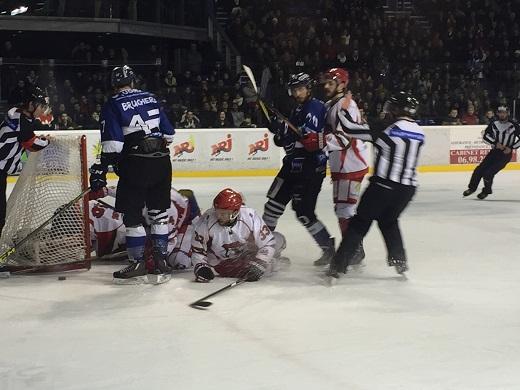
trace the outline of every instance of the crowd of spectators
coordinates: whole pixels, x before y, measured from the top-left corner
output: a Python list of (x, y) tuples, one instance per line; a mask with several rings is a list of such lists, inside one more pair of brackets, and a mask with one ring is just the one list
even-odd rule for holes
[[(430, 27), (418, 24), (413, 17), (385, 18), (382, 1), (340, 0), (301, 0), (297, 3), (291, 0), (218, 0), (217, 5), (228, 12), (227, 31), (242, 55), (243, 62), (252, 65), (261, 87), (261, 96), (287, 114), (293, 104), (287, 93), (286, 82), (290, 73), (306, 71), (319, 81), (321, 72), (333, 66), (346, 68), (350, 73), (349, 86), (364, 116), (378, 117), (391, 91), (406, 90), (416, 95), (420, 102), (420, 120), (426, 124), (483, 124), (489, 121), (498, 105), (511, 106), (514, 99), (520, 99), (520, 55), (519, 16), (514, 12), (520, 0), (503, 1), (489, 0), (470, 1), (450, 0), (415, 1), (417, 8), (429, 21)], [(265, 124), (256, 104), (256, 94), (243, 75), (233, 75), (215, 55), (208, 57), (208, 48), (194, 43), (184, 50), (181, 69), (171, 67), (171, 56), (165, 55), (165, 50), (152, 44), (134, 54), (117, 44), (110, 48), (92, 41), (75, 43), (66, 57), (74, 63), (90, 65), (78, 67), (27, 67), (11, 66), (4, 60), (2, 89), (8, 90), (9, 102), (13, 105), (31, 83), (47, 87), (53, 105), (54, 125), (57, 129), (97, 127), (101, 107), (110, 92), (109, 74), (112, 64), (131, 63), (146, 58), (152, 62), (147, 66), (136, 66), (138, 87), (157, 93), (171, 121), (181, 128), (212, 127), (252, 127)], [(0, 57), (17, 58), (16, 51), (11, 41), (4, 41)]]
[(416, 8), (431, 25), (421, 25), (409, 16), (385, 18), (382, 1), (340, 0), (301, 0), (297, 2), (286, 0), (268, 0), (260, 2), (249, 0), (232, 0), (223, 5), (229, 13), (228, 35), (232, 37), (247, 61), (255, 64), (256, 72), (268, 73), (264, 82), (268, 83), (272, 99), (283, 106), (283, 82), (289, 73), (307, 71), (319, 79), (319, 73), (332, 66), (347, 68), (351, 75), (350, 88), (363, 111), (369, 116), (377, 116), (390, 91), (406, 90), (416, 95), (421, 103), (421, 116), (426, 123), (448, 121), (448, 115), (456, 108), (460, 123), (479, 123), (484, 120), (486, 112), (500, 105), (511, 105), (513, 100), (519, 98), (520, 68), (519, 1), (478, 0), (472, 1), (450, 0), (415, 1)]
[[(150, 64), (133, 66), (137, 73), (136, 87), (155, 93), (160, 99), (169, 118), (177, 127), (191, 128), (254, 127), (258, 124), (262, 124), (262, 118), (258, 109), (254, 103), (255, 99), (243, 98), (255, 94), (240, 78), (234, 76), (217, 61), (208, 61), (206, 57), (209, 50), (199, 48), (195, 42), (186, 49), (183, 57), (182, 72), (168, 66), (161, 51), (152, 44), (145, 55), (152, 60)], [(53, 127), (60, 130), (67, 129), (82, 129), (99, 128), (99, 118), (102, 105), (112, 92), (110, 85), (110, 72), (113, 65), (135, 61), (125, 48), (121, 47), (107, 49), (102, 45), (89, 44), (82, 41), (74, 45), (67, 59), (72, 61), (66, 65), (42, 66), (21, 66), (13, 64), (20, 61), (11, 41), (6, 41), (0, 49), (0, 57), (4, 58), (2, 69), (2, 95), (7, 97), (8, 105), (17, 105), (33, 84), (46, 88), (53, 110)], [(15, 58), (11, 66), (8, 58)], [(203, 58), (202, 52), (207, 53)]]

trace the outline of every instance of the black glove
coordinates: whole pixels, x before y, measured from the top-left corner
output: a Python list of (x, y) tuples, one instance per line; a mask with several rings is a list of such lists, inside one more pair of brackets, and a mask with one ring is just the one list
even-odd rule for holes
[(213, 269), (208, 264), (204, 263), (197, 263), (194, 268), (194, 272), (196, 277), (195, 281), (198, 282), (206, 283), (214, 279), (215, 275)]
[(90, 185), (91, 191), (96, 192), (107, 186), (107, 182), (106, 178), (107, 168), (105, 165), (99, 163), (95, 163), (89, 168), (90, 176)]
[(266, 262), (258, 259), (256, 259), (249, 262), (249, 267), (246, 272), (244, 279), (249, 282), (252, 282), (260, 280), (264, 274), (266, 270)]
[(283, 123), (279, 121), (277, 117), (276, 116), (272, 116), (270, 121), (267, 126), (268, 130), (272, 133), (276, 135), (277, 134), (280, 132), (280, 129)]

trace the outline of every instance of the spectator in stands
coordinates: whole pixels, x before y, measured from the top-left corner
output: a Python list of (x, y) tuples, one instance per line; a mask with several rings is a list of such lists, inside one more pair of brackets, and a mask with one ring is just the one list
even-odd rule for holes
[(480, 123), (487, 125), (492, 122), (496, 120), (496, 118), (493, 110), (491, 109), (489, 109), (485, 111), (484, 116), (480, 119)]
[(83, 127), (86, 129), (91, 130), (98, 130), (99, 128), (99, 113), (95, 112), (92, 112), (92, 114), (90, 116), (85, 122)]
[(467, 112), (462, 116), (461, 120), (462, 124), (467, 125), (478, 125), (479, 123), (479, 119), (475, 112), (474, 106), (470, 104), (469, 106), (468, 104)]
[(76, 125), (68, 115), (68, 114), (64, 112), (58, 118), (55, 126), (57, 131), (58, 130), (72, 130), (76, 128), (77, 127)]
[(256, 126), (252, 121), (252, 120), (251, 116), (247, 115), (246, 115), (244, 120), (241, 124), (240, 127), (243, 128), (256, 128)]
[(181, 119), (180, 128), (191, 129), (200, 127), (200, 121), (198, 117), (194, 115), (195, 114), (191, 111), (186, 111), (184, 115), (183, 115)]
[(26, 86), (26, 84), (24, 80), (19, 80), (16, 87), (13, 89), (9, 95), (8, 102), (11, 105), (15, 105), (19, 104), (23, 102), (28, 90)]
[(225, 111), (220, 111), (217, 116), (217, 120), (216, 121), (213, 125), (214, 128), (229, 128), (233, 127), (233, 126), (227, 115)]
[(458, 109), (454, 108), (452, 108), (449, 112), (448, 116), (445, 119), (442, 123), (442, 125), (462, 125), (462, 123), (459, 118), (458, 115)]
[(216, 109), (214, 110), (211, 109), (209, 102), (208, 103), (207, 101), (203, 103), (202, 109), (199, 113), (200, 125), (203, 128), (207, 128), (211, 127), (216, 120)]
[(14, 51), (12, 42), (10, 41), (5, 41), (3, 45), (2, 49), (0, 52), (0, 57), (7, 58), (15, 58), (17, 57), (17, 53)]
[(82, 114), (86, 117), (93, 111), (90, 107), (90, 103), (89, 102), (87, 96), (83, 95), (80, 98), (80, 103), (79, 101), (80, 106), (80, 110)]
[(166, 89), (166, 93), (168, 94), (172, 93), (172, 90), (177, 87), (177, 80), (174, 75), (172, 70), (168, 70), (164, 79), (164, 85)]
[(75, 125), (74, 127), (77, 128), (83, 128), (84, 125), (88, 117), (84, 114), (82, 113), (80, 103), (74, 103), (72, 113), (70, 117), (72, 121)]
[(37, 75), (36, 74), (35, 70), (30, 70), (30, 71), (26, 78), (28, 85), (36, 86), (39, 85), (38, 80), (39, 79)]
[(230, 113), (233, 122), (233, 126), (239, 128), (245, 119), (245, 115), (244, 112), (239, 110), (237, 103), (232, 103), (232, 108)]

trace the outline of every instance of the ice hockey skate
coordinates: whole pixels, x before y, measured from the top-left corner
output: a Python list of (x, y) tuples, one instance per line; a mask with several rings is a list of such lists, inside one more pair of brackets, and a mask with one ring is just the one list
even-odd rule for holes
[(114, 283), (123, 285), (142, 284), (147, 283), (147, 272), (145, 262), (132, 262), (131, 264), (124, 268), (120, 270), (113, 273)]

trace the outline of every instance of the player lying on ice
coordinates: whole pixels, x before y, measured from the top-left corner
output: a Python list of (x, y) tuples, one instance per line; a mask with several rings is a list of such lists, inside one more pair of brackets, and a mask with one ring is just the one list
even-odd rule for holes
[[(171, 207), (167, 210), (168, 220), (168, 263), (175, 270), (181, 270), (191, 267), (191, 239), (193, 226), (201, 214), (193, 191), (185, 189), (178, 190), (171, 188)], [(98, 258), (124, 250), (126, 245), (125, 234), (126, 230), (123, 220), (123, 216), (107, 204), (97, 199), (107, 196), (115, 197), (115, 189), (106, 187), (101, 190), (90, 195), (89, 210), (90, 233), (92, 245)], [(148, 271), (153, 272), (151, 253), (146, 254)], [(146, 226), (150, 226), (147, 210), (143, 208), (143, 217)], [(150, 252), (150, 245), (147, 245), (147, 252)]]
[(197, 282), (209, 282), (216, 276), (242, 278), (248, 281), (258, 281), (261, 277), (274, 271), (280, 258), (280, 253), (285, 247), (285, 238), (280, 233), (272, 233), (265, 223), (255, 210), (244, 205), (242, 197), (239, 193), (228, 188), (223, 190), (215, 197), (212, 208), (206, 211), (200, 218), (194, 228), (192, 239), (192, 260), (195, 276)]

